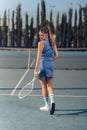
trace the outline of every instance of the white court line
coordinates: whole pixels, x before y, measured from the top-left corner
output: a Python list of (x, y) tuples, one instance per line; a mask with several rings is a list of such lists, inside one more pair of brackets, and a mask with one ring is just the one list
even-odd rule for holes
[[(22, 82), (24, 78), (27, 74), (29, 72), (30, 68), (28, 69), (27, 70), (21, 78), (11, 93), (11, 95), (13, 95), (18, 87), (19, 87), (20, 83)], [(34, 59), (30, 66), (30, 67), (34, 64), (35, 60), (36, 59)]]
[[(62, 97), (60, 98), (64, 97), (62, 98), (68, 98), (66, 97), (71, 98), (69, 97), (74, 98), (87, 98), (87, 95), (55, 95), (55, 97)], [(12, 94), (0, 94), (0, 96), (18, 96), (18, 94), (10, 95)], [(36, 94), (32, 94), (28, 96), (32, 97), (42, 97), (42, 95)]]
[(15, 87), (11, 93), (11, 95), (13, 95), (18, 87), (19, 87), (20, 84), (23, 80), (25, 76), (26, 76), (30, 69), (29, 67), (30, 63), (30, 52), (29, 50), (28, 57), (28, 61), (27, 68), (28, 68), (23, 75)]
[(79, 98), (85, 98), (83, 97), (87, 98), (87, 95), (54, 95), (57, 97), (66, 97)]
[(22, 82), (24, 78), (27, 74), (30, 69), (27, 69), (27, 70), (23, 75), (15, 87), (11, 93), (11, 95), (13, 95), (18, 87), (19, 87), (20, 83)]
[(27, 66), (28, 68), (19, 81), (11, 93), (11, 95), (13, 95), (18, 87), (19, 87), (20, 84), (23, 80), (25, 76), (26, 76), (30, 69), (31, 66), (32, 68), (33, 63), (34, 65), (35, 60), (35, 58), (32, 62), (30, 66), (30, 51), (29, 50), (28, 59), (28, 65)]

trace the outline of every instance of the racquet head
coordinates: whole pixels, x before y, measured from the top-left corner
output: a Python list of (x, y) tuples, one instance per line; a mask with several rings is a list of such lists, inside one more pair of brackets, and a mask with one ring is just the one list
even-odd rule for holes
[(34, 87), (34, 83), (36, 78), (33, 78), (30, 82), (25, 85), (19, 92), (18, 95), (19, 99), (22, 99), (29, 95), (30, 95), (30, 94), (32, 91)]

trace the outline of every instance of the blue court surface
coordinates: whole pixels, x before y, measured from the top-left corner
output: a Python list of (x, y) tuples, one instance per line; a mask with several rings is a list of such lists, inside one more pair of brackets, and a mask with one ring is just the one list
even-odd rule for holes
[[(34, 69), (27, 69), (25, 63), (26, 63), (28, 58), (25, 52), (21, 52), (21, 55), (17, 56), (18, 52), (6, 51), (0, 51), (0, 130), (87, 130), (87, 52), (59, 52), (59, 57), (55, 64), (55, 73), (53, 86), (54, 88), (55, 96), (56, 110), (54, 114), (55, 115), (50, 115), (49, 112), (40, 111), (40, 107), (44, 105), (44, 104), (41, 93), (41, 89), (38, 78), (36, 79), (34, 87), (34, 89), (31, 94), (31, 95), (23, 99), (19, 99), (18, 97), (18, 93), (21, 88), (28, 82), (33, 78), (33, 73)], [(12, 95), (13, 90), (15, 90), (13, 94)]]

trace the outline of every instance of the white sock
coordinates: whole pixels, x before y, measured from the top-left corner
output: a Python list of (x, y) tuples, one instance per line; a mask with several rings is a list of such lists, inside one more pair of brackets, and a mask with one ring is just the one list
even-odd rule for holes
[(49, 94), (51, 104), (54, 103), (54, 94)]
[(40, 110), (44, 111), (48, 111), (49, 109), (48, 101), (48, 97), (43, 98), (44, 100), (45, 106), (41, 107), (40, 106)]

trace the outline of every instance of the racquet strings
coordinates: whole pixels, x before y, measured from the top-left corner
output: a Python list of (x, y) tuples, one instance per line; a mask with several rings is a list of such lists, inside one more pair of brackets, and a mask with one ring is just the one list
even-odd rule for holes
[(34, 87), (34, 83), (35, 79), (34, 77), (33, 80), (28, 83), (19, 91), (18, 96), (20, 99), (21, 99), (29, 95), (32, 91)]

